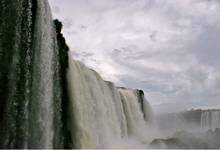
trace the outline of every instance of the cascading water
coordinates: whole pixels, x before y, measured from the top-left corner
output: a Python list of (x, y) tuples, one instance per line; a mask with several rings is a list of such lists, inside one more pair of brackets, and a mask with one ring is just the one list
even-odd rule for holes
[(119, 92), (121, 96), (121, 100), (123, 105), (124, 112), (126, 117), (127, 127), (128, 129), (127, 134), (139, 136), (144, 131), (142, 131), (144, 128), (146, 124), (145, 120), (144, 119), (144, 114), (141, 109), (140, 105), (138, 102), (138, 96), (136, 92), (136, 91), (131, 90), (123, 88), (119, 88)]
[[(68, 47), (61, 33), (61, 26), (59, 21), (55, 21), (57, 35), (50, 10), (47, 0), (1, 0), (0, 3), (0, 148), (83, 148), (112, 148), (135, 147), (140, 148), (140, 144), (146, 149), (148, 137), (146, 128), (151, 119), (151, 110), (148, 102), (144, 99), (144, 95), (142, 91), (115, 87), (113, 83), (105, 81), (94, 71), (89, 69), (81, 63), (73, 61), (70, 57), (68, 73), (66, 79), (67, 57)], [(68, 95), (66, 84), (68, 79)]]
[(209, 110), (201, 112), (201, 128), (207, 130), (209, 129), (214, 130), (217, 128), (220, 128), (220, 111), (216, 110)]
[(54, 105), (56, 97), (60, 98), (59, 97), (61, 91), (57, 90), (55, 92), (56, 82), (59, 76), (55, 76), (59, 67), (57, 62), (58, 58), (58, 49), (56, 41), (56, 34), (48, 2), (40, 0), (38, 3), (35, 24), (35, 31), (33, 44), (34, 56), (34, 62), (32, 88), (32, 100), (30, 104), (30, 117), (32, 118), (30, 122), (31, 129), (30, 130), (30, 147), (39, 147), (53, 148), (53, 144), (54, 132), (55, 129), (54, 124)]
[(31, 57), (32, 51), (31, 47), (33, 34), (33, 24), (34, 20), (31, 16), (33, 15), (32, 8), (33, 4), (31, 0), (1, 0), (0, 3), (0, 65), (0, 148), (22, 148), (27, 146), (28, 132), (28, 106), (30, 97), (31, 79), (31, 70), (32, 66), (31, 62), (32, 56)]
[(120, 148), (128, 146), (126, 142), (132, 137), (136, 138), (138, 142), (142, 141), (147, 142), (147, 136), (145, 131), (146, 127), (146, 122), (144, 118), (144, 114), (141, 109), (141, 105), (139, 103), (139, 99), (138, 92), (130, 89), (120, 88), (116, 88), (113, 83), (104, 81), (95, 71), (89, 69), (78, 61), (75, 61), (69, 58), (69, 66), (68, 75), (70, 103), (69, 107), (69, 111), (71, 123), (73, 143), (75, 148)]
[(61, 111), (61, 85), (59, 77), (60, 75), (59, 69), (60, 67), (58, 46), (56, 40), (56, 34), (49, 6), (48, 2), (44, 0), (0, 0), (0, 48), (0, 104), (0, 148), (57, 148), (61, 147), (62, 136)]

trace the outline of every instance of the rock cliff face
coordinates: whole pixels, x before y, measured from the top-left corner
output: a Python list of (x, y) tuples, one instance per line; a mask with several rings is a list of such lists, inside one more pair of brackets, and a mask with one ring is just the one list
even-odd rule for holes
[[(62, 110), (61, 117), (63, 128), (62, 132), (63, 132), (62, 146), (66, 149), (73, 148), (73, 145), (71, 137), (70, 128), (67, 124), (68, 124), (68, 111), (67, 109), (70, 102), (69, 103), (68, 88), (67, 90), (68, 84), (67, 86), (68, 82), (66, 77), (68, 66), (68, 54), (69, 48), (66, 43), (65, 38), (64, 38), (62, 33), (61, 32), (63, 26), (61, 22), (60, 21), (56, 19), (54, 22), (56, 28), (57, 38), (57, 42), (59, 50), (59, 56), (58, 60), (60, 65), (59, 72), (59, 80), (61, 84), (61, 99), (62, 99), (61, 103), (61, 107), (60, 109)], [(59, 139), (59, 135), (58, 135), (57, 139), (58, 140)]]

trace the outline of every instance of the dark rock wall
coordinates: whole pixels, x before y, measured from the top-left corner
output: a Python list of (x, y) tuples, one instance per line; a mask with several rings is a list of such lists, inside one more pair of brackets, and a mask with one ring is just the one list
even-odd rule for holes
[(25, 147), (27, 139), (27, 135), (28, 121), (27, 117), (28, 107), (28, 101), (30, 98), (31, 76), (32, 68), (32, 35), (34, 23), (34, 17), (32, 17), (35, 13), (36, 1), (32, 0), (1, 0), (0, 3), (0, 128), (0, 147), (3, 148), (21, 148)]
[(56, 19), (54, 22), (56, 29), (58, 46), (59, 50), (59, 64), (61, 65), (59, 71), (60, 85), (61, 83), (62, 90), (61, 94), (62, 100), (61, 104), (62, 114), (63, 130), (63, 144), (64, 148), (73, 148), (71, 133), (71, 127), (68, 126), (67, 118), (69, 118), (67, 108), (68, 108), (69, 100), (67, 86), (67, 82), (66, 73), (68, 66), (68, 54), (69, 48), (66, 43), (65, 38), (64, 38), (62, 33), (61, 33), (63, 25), (61, 24), (63, 23)]

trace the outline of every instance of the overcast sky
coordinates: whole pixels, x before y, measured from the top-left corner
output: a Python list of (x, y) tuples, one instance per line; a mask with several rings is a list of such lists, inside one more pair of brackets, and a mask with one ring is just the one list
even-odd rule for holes
[(90, 67), (99, 72), (104, 79), (112, 81), (119, 85), (134, 88), (144, 89), (146, 97), (154, 108), (161, 111), (165, 109), (174, 110), (185, 109), (195, 107), (213, 107), (220, 108), (220, 0), (49, 0), (51, 5), (54, 18), (59, 18), (64, 24), (64, 28), (63, 32), (72, 51), (74, 59), (80, 60)]

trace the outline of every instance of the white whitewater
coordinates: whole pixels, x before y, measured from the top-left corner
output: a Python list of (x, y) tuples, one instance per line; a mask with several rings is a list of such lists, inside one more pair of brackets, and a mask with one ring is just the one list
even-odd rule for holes
[[(32, 84), (33, 88), (33, 94), (31, 103), (31, 107), (30, 112), (31, 110), (30, 118), (32, 118), (30, 124), (30, 139), (29, 137), (30, 142), (29, 147), (32, 148), (53, 148), (54, 128), (54, 98), (55, 100), (54, 93), (54, 87), (56, 87), (55, 82), (55, 75), (57, 71), (57, 49), (56, 34), (54, 26), (50, 8), (48, 2), (44, 0), (37, 0), (37, 10), (35, 26), (34, 33), (34, 57), (33, 80)], [(56, 95), (60, 95), (57, 92)]]
[(207, 110), (207, 111), (202, 112), (201, 117), (201, 128), (207, 130), (209, 129), (214, 130), (217, 128), (220, 128), (220, 111), (215, 110), (211, 111)]
[[(69, 69), (67, 74), (68, 82), (68, 87), (70, 99), (69, 111), (70, 117), (70, 122), (71, 134), (73, 138), (74, 147), (79, 148), (136, 148), (145, 147), (145, 149), (147, 145), (146, 143), (148, 139), (146, 131), (147, 131), (147, 123), (144, 118), (144, 113), (142, 113), (138, 98), (137, 91), (135, 90), (120, 88), (115, 87), (113, 83), (105, 81), (94, 71), (88, 68), (84, 65), (77, 61), (74, 61), (70, 56), (69, 61)], [(144, 106), (149, 108), (151, 107), (146, 105), (146, 102)], [(146, 112), (147, 108), (144, 108)]]
[[(145, 130), (146, 123), (144, 119), (144, 114), (141, 110), (140, 105), (138, 102), (137, 95), (135, 91), (126, 89), (119, 89), (119, 94), (120, 92), (122, 102), (124, 107), (124, 112), (126, 117), (127, 127), (127, 134), (138, 137), (138, 136), (142, 136), (143, 130), (144, 128)], [(141, 138), (144, 139), (144, 138), (145, 137)]]

